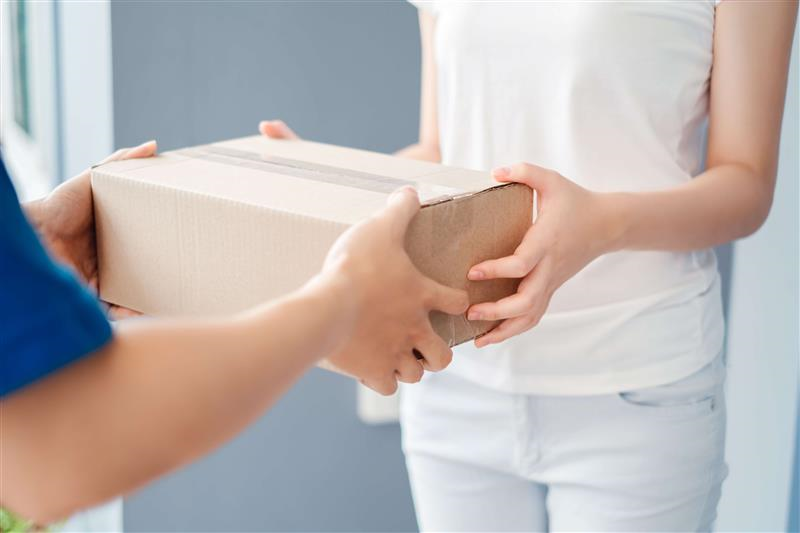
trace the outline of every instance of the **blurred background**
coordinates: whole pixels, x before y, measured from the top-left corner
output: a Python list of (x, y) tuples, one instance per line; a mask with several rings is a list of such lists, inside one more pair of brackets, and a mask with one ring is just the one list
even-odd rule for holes
[[(415, 8), (401, 1), (349, 2), (45, 2), (1, 0), (0, 15), (0, 143), (21, 197), (34, 198), (118, 148), (155, 138), (163, 150), (255, 133), (259, 119), (281, 118), (308, 139), (388, 152), (415, 141), (419, 98), (419, 35)], [(242, 435), (212, 455), (157, 482), (124, 500), (74, 518), (65, 526), (67, 530), (188, 531), (407, 531), (416, 529), (397, 423), (367, 424), (358, 415), (356, 386), (346, 379), (315, 370), (299, 382), (278, 406)], [(795, 35), (775, 204), (767, 222), (758, 234), (719, 251), (726, 291), (729, 422), (727, 452), (731, 473), (724, 486), (717, 528), (724, 531), (798, 531), (798, 335), (799, 205), (798, 53)]]

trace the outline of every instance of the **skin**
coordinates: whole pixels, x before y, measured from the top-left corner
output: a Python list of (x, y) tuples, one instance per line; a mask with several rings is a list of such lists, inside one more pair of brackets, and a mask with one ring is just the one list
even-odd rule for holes
[[(92, 290), (97, 291), (98, 275), (94, 223), (94, 216), (90, 180), (90, 168), (85, 171), (60, 185), (44, 198), (27, 203), (23, 207), (29, 220), (50, 252), (58, 261), (71, 267), (77, 276), (81, 278)], [(151, 140), (136, 147), (119, 149), (98, 164), (119, 160), (150, 157), (157, 152), (157, 143)], [(110, 312), (113, 318), (123, 318), (139, 314), (134, 311), (117, 306), (110, 306)]]
[[(770, 210), (775, 185), (779, 140), (791, 47), (797, 12), (797, 1), (743, 2), (727, 1), (717, 7), (714, 37), (714, 55), (710, 87), (707, 170), (687, 183), (664, 191), (598, 193), (580, 187), (555, 171), (524, 162), (492, 171), (497, 181), (525, 183), (539, 192), (539, 210), (537, 219), (513, 255), (480, 263), (469, 270), (468, 279), (521, 278), (518, 293), (498, 301), (473, 305), (468, 312), (469, 319), (503, 320), (495, 329), (474, 342), (479, 347), (497, 343), (534, 327), (545, 313), (554, 291), (597, 257), (620, 250), (650, 250), (683, 251), (706, 248), (750, 235), (762, 225)], [(420, 21), (422, 48), (422, 99), (419, 142), (398, 153), (410, 157), (439, 162), (439, 152), (433, 41), (435, 32), (435, 17), (421, 10)]]
[[(416, 382), (423, 374), (423, 364), (432, 371), (446, 367), (452, 356), (449, 348), (431, 329), (427, 314), (434, 309), (456, 314), (467, 310), (467, 294), (438, 284), (418, 273), (402, 248), (407, 225), (420, 208), (415, 191), (406, 188), (390, 196), (386, 209), (348, 231), (332, 246), (321, 273), (299, 291), (239, 315), (210, 320), (169, 320), (141, 319), (118, 324), (112, 341), (97, 352), (3, 399), (1, 404), (3, 425), (0, 478), (0, 505), (39, 523), (47, 523), (129, 491), (208, 452), (234, 436), (267, 409), (307, 370), (317, 363), (355, 377), (384, 395), (396, 391), (397, 381)], [(55, 190), (49, 197), (26, 208), (52, 254), (91, 282), (97, 274), (89, 174), (83, 174)], [(113, 157), (147, 157), (155, 152), (155, 143), (147, 143)], [(422, 363), (412, 353), (414, 347), (426, 355)]]
[[(427, 310), (437, 308), (456, 313), (466, 307), (465, 296), (427, 281), (399, 256), (404, 228), (419, 204), (404, 192), (383, 215), (351, 232), (333, 251), (322, 274), (298, 293), (240, 316), (214, 321), (157, 321), (122, 326), (110, 346), (2, 402), (4, 425), (26, 429), (3, 434), (3, 451), (16, 459), (4, 462), (2, 503), (43, 523), (132, 488), (217, 446), (262, 412), (306, 369), (326, 356), (330, 366), (359, 377), (385, 393), (396, 388), (395, 376), (418, 379), (421, 364), (412, 365), (407, 349), (429, 341), (426, 357), (439, 353), (426, 321)], [(641, 193), (596, 193), (580, 187), (555, 171), (524, 162), (492, 172), (498, 180), (525, 183), (538, 191), (541, 203), (537, 221), (513, 255), (473, 266), (470, 279), (521, 278), (519, 293), (503, 300), (470, 307), (470, 318), (504, 319), (497, 328), (475, 342), (479, 347), (495, 343), (533, 327), (543, 315), (554, 291), (596, 257), (616, 250), (689, 250), (708, 247), (751, 234), (763, 223), (771, 206), (790, 49), (797, 10), (797, 2), (725, 2), (717, 9), (709, 118), (708, 170), (688, 183), (665, 191)], [(436, 19), (422, 12), (423, 76), (420, 141), (398, 153), (411, 158), (440, 161), (432, 44)], [(70, 238), (57, 224), (38, 224), (55, 256), (69, 258)], [(295, 135), (281, 122), (261, 123), (262, 134), (289, 139)], [(91, 281), (92, 261), (76, 253), (72, 265)], [(31, 217), (45, 222), (56, 214), (40, 205), (29, 210)], [(379, 244), (386, 243), (388, 264), (375, 263)], [(371, 359), (376, 347), (391, 347)], [(89, 250), (86, 239), (71, 240)], [(375, 328), (396, 321), (398, 328)], [(573, 212), (582, 212), (580, 220), (570, 219)], [(444, 367), (451, 354), (435, 363)]]

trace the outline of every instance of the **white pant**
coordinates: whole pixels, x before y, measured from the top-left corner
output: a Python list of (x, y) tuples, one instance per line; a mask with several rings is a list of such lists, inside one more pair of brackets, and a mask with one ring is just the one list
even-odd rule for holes
[(445, 372), (427, 375), (418, 385), (403, 387), (401, 410), (403, 442), (419, 526), (423, 531), (542, 531), (552, 530), (615, 531), (694, 531), (711, 530), (722, 483), (728, 471), (724, 461), (725, 414), (723, 388), (725, 369), (721, 356), (716, 360), (690, 377), (668, 385), (617, 394), (581, 397), (554, 397), (510, 394), (488, 389)]

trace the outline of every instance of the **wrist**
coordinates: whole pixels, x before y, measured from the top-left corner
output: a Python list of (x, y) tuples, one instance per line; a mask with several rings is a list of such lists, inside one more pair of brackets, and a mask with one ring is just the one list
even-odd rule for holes
[(601, 223), (599, 225), (602, 234), (601, 245), (603, 254), (622, 250), (626, 248), (631, 218), (629, 211), (629, 193), (598, 193), (598, 203)]
[(352, 334), (361, 304), (361, 298), (359, 288), (353, 277), (342, 261), (338, 261), (337, 264), (327, 266), (313, 278), (298, 292), (297, 297), (308, 301), (310, 306), (319, 312), (331, 331), (330, 344), (326, 352), (330, 353), (338, 350)]

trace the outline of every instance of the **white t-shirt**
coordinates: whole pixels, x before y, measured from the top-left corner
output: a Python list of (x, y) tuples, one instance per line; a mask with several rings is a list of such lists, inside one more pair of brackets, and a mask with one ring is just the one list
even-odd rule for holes
[[(714, 2), (435, 2), (414, 2), (436, 14), (435, 47), (438, 80), (438, 116), (443, 163), (482, 170), (523, 161), (551, 168), (593, 191), (643, 191), (670, 188), (688, 181), (701, 170), (704, 124), (707, 117), (715, 10)], [(551, 395), (580, 395), (608, 393), (668, 383), (689, 375), (711, 361), (723, 347), (724, 325), (716, 260), (712, 249), (686, 253), (625, 251), (599, 257), (557, 290), (543, 319), (534, 329), (497, 345), (479, 350), (470, 345), (458, 347), (449, 370), (476, 382), (504, 391)]]

